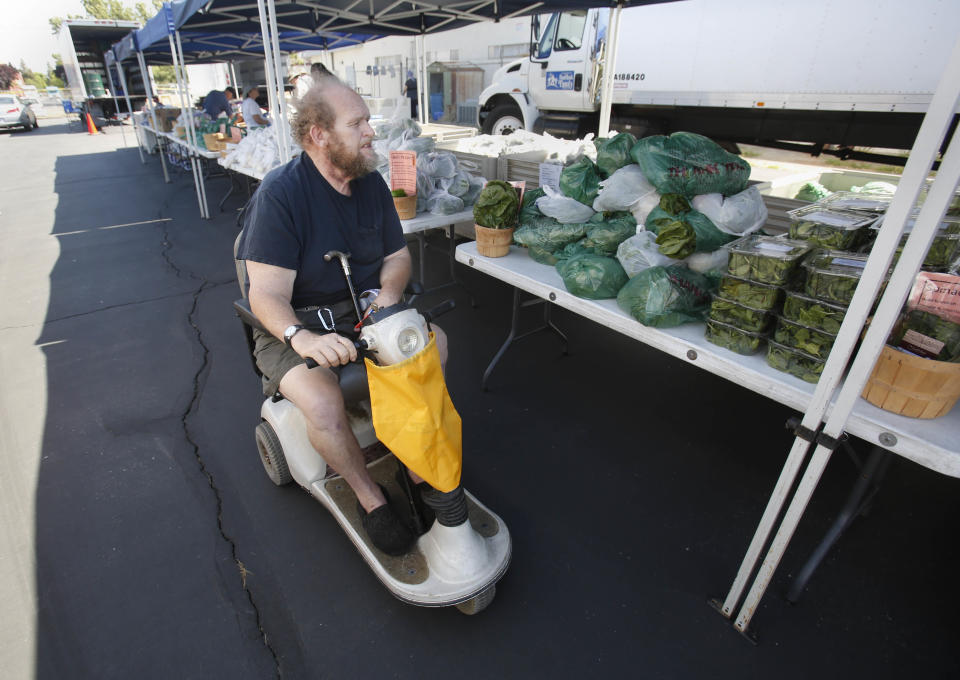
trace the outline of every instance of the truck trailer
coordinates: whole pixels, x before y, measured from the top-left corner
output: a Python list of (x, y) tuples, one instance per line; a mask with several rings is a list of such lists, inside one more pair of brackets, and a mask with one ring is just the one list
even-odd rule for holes
[[(893, 159), (854, 148), (910, 149), (960, 28), (960, 3), (955, 0), (808, 0), (800, 3), (793, 0), (683, 0), (622, 10), (614, 69), (611, 128), (641, 136), (684, 130), (704, 134), (734, 149), (738, 142), (854, 157)], [(611, 9), (561, 11), (531, 18), (530, 56), (503, 66), (479, 97), (478, 124), (487, 134), (503, 134), (519, 128), (569, 137), (596, 131)]]
[[(105, 120), (115, 119), (118, 113), (127, 113), (127, 106), (119, 75), (115, 68), (108, 76), (104, 55), (113, 45), (141, 25), (128, 20), (65, 20), (60, 29), (61, 56), (71, 100), (82, 103), (87, 111), (96, 119)], [(143, 77), (137, 64), (125, 65), (125, 76), (133, 109), (137, 110), (143, 106), (145, 99), (145, 89)]]

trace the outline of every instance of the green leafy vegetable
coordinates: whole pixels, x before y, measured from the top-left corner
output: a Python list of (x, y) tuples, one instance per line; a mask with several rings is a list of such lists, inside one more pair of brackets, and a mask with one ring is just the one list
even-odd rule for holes
[(821, 200), (829, 196), (832, 192), (819, 183), (815, 182), (808, 182), (803, 185), (794, 198), (800, 200), (814, 202)]
[(691, 207), (690, 203), (681, 194), (666, 194), (662, 195), (659, 202), (659, 206), (662, 210), (671, 215), (677, 216), (690, 211)]
[(686, 222), (679, 220), (672, 220), (659, 228), (656, 240), (661, 254), (676, 259), (683, 259), (696, 252), (696, 234), (692, 227)]
[(551, 253), (562, 248), (568, 244), (582, 239), (585, 235), (589, 225), (585, 223), (561, 223), (550, 217), (542, 216), (538, 218), (533, 218), (524, 223), (514, 232), (513, 241), (519, 245), (544, 250)]
[(407, 195), (406, 191), (401, 188), (397, 188), (399, 189), (395, 189), (391, 190), (391, 195), (394, 197), (406, 197)]
[(758, 309), (754, 309), (715, 295), (710, 308), (709, 318), (735, 327), (744, 331), (759, 332), (765, 330), (772, 316), (769, 312)]
[(789, 293), (783, 305), (783, 316), (787, 319), (812, 328), (834, 334), (838, 333), (846, 312), (845, 308), (830, 304), (811, 298), (793, 293)]
[(615, 254), (620, 243), (636, 233), (637, 220), (629, 213), (617, 213), (607, 219), (598, 223), (584, 225), (587, 229), (585, 245), (598, 254), (611, 256)]
[(592, 208), (593, 203), (599, 191), (599, 174), (595, 165), (590, 159), (584, 156), (574, 163), (565, 167), (561, 173), (559, 188), (563, 195), (576, 200)]
[(710, 342), (742, 355), (750, 355), (756, 353), (760, 346), (762, 339), (760, 334), (742, 330), (727, 324), (708, 319), (706, 323), (706, 333), (705, 338)]
[(689, 197), (709, 193), (719, 193), (728, 196), (741, 192), (746, 188), (750, 173), (750, 165), (740, 157), (726, 151), (707, 137), (689, 132), (676, 132), (668, 136), (654, 135), (639, 140), (631, 150), (631, 155), (640, 167), (647, 180), (656, 187), (661, 194), (676, 193)]
[(790, 281), (802, 258), (812, 248), (808, 243), (801, 241), (791, 241), (774, 237), (759, 235), (750, 235), (730, 245), (730, 256), (728, 262), (728, 272), (735, 276), (773, 285), (784, 285)]
[(843, 253), (826, 252), (813, 256), (805, 265), (808, 271), (805, 287), (806, 294), (819, 299), (840, 304), (846, 306), (851, 301), (861, 276), (863, 269), (859, 267), (847, 265), (844, 261), (855, 262), (865, 262), (865, 256)]
[[(922, 266), (927, 269), (935, 269), (947, 267), (951, 263), (960, 243), (960, 236), (956, 232), (952, 233), (942, 229), (934, 238), (929, 249), (926, 254)], [(896, 251), (894, 262), (898, 260), (909, 234), (904, 234)]]
[[(707, 216), (695, 210), (689, 210), (674, 214), (663, 209), (664, 201), (662, 196), (661, 203), (650, 212), (645, 223), (646, 229), (657, 234), (660, 253), (676, 259), (682, 259), (696, 252), (712, 252), (735, 238), (717, 229)], [(682, 208), (686, 201), (681, 196), (675, 195), (665, 203), (673, 207)], [(660, 238), (664, 231), (668, 232)]]
[(536, 206), (536, 200), (541, 197), (546, 196), (545, 192), (541, 187), (536, 189), (525, 191), (523, 196), (522, 205), (519, 215), (519, 221), (521, 225), (526, 223), (530, 220), (535, 218), (544, 217)]
[(915, 309), (907, 313), (891, 336), (891, 344), (924, 357), (952, 363), (960, 363), (960, 325), (931, 313)]
[(668, 267), (651, 267), (638, 273), (623, 286), (617, 296), (617, 305), (644, 325), (656, 327), (670, 327), (702, 319), (710, 303), (709, 282), (701, 275), (679, 264)]
[(862, 229), (846, 229), (811, 221), (791, 222), (788, 234), (790, 238), (805, 240), (822, 247), (840, 250), (847, 250), (855, 246), (858, 242)]
[(601, 299), (614, 298), (628, 280), (627, 274), (615, 258), (589, 254), (582, 254), (558, 262), (556, 268), (569, 292), (579, 297), (590, 299)]
[(781, 289), (766, 284), (758, 283), (728, 275), (723, 277), (720, 283), (719, 292), (721, 296), (752, 308), (763, 310), (772, 310), (780, 300)]
[(817, 383), (822, 373), (825, 362), (816, 358), (780, 345), (773, 342), (768, 343), (767, 364), (779, 371), (788, 373), (809, 383)]
[(476, 200), (473, 210), (474, 218), (476, 223), (487, 228), (500, 229), (510, 228), (516, 226), (519, 204), (519, 199), (516, 189), (507, 182), (500, 180), (491, 180), (486, 184)]
[(791, 348), (798, 349), (807, 354), (820, 359), (826, 358), (835, 340), (835, 336), (791, 322), (782, 318), (778, 322), (773, 336), (775, 341)]

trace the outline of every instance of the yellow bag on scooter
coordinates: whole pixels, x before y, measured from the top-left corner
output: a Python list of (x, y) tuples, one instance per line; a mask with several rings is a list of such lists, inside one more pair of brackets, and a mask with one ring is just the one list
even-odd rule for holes
[(429, 343), (421, 352), (400, 363), (387, 366), (379, 366), (365, 358), (368, 379), (374, 428), (379, 440), (409, 468), (437, 490), (447, 492), (454, 490), (460, 483), (462, 463), (462, 442), (461, 419), (454, 407), (447, 391), (435, 338), (431, 332)]

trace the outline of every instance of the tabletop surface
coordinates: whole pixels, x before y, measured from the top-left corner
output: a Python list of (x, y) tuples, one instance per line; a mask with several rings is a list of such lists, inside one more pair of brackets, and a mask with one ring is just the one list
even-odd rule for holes
[[(743, 356), (709, 343), (704, 336), (704, 323), (692, 323), (665, 329), (644, 326), (619, 308), (614, 299), (594, 301), (576, 297), (568, 292), (554, 267), (537, 263), (521, 248), (511, 245), (511, 252), (506, 257), (490, 258), (478, 255), (475, 242), (458, 246), (456, 256), (458, 261), (564, 308), (570, 310), (799, 411), (805, 411), (814, 391), (814, 385), (774, 369), (767, 364), (764, 350), (753, 356)], [(885, 448), (929, 468), (953, 477), (960, 477), (960, 407), (943, 416), (935, 419), (917, 419), (896, 415), (873, 406), (860, 398), (847, 421), (846, 431), (868, 442)], [(890, 444), (889, 434), (896, 440)]]

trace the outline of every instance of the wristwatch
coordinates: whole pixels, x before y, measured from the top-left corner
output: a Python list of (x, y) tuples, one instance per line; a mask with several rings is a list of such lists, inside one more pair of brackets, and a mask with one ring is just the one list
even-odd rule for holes
[(284, 341), (287, 346), (291, 346), (291, 342), (293, 338), (299, 331), (304, 330), (305, 326), (298, 324), (294, 324), (287, 327), (283, 333), (283, 337)]

